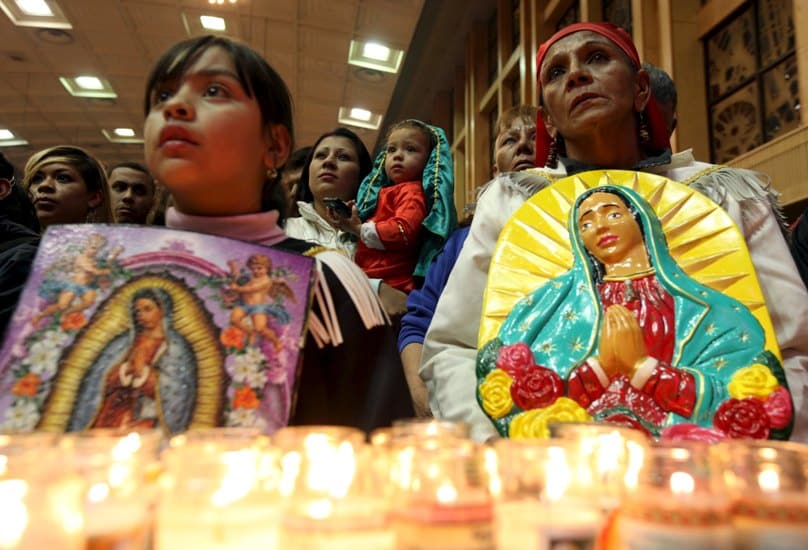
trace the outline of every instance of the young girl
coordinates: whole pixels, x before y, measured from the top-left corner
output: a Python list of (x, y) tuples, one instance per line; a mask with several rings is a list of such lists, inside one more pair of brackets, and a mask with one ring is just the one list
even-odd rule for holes
[(456, 214), (453, 202), (453, 186), (452, 161), (446, 136), (442, 130), (412, 118), (395, 124), (388, 132), (385, 149), (378, 156), (373, 170), (361, 183), (351, 217), (344, 221), (343, 227), (359, 237), (355, 261), (369, 277), (382, 279), (391, 286), (406, 293), (415, 288), (415, 277), (424, 277), (432, 260), (456, 225)]
[[(301, 253), (314, 252), (312, 244), (288, 238), (278, 224), (285, 194), (278, 182), (277, 169), (285, 163), (292, 145), (292, 108), (288, 89), (278, 74), (252, 49), (223, 37), (201, 36), (176, 44), (159, 59), (148, 80), (145, 104), (145, 154), (151, 172), (172, 194), (175, 206), (166, 213), (166, 226), (251, 241)], [(395, 355), (394, 335), (365, 276), (343, 255), (334, 251), (317, 254), (319, 275), (303, 355), (297, 402), (292, 418), (292, 424), (341, 424), (369, 430), (413, 413), (401, 367)]]

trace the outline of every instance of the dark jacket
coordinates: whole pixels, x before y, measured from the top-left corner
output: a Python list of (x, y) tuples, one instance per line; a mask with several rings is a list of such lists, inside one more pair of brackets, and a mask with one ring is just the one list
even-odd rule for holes
[(0, 216), (0, 341), (1, 343), (7, 326), (14, 312), (19, 298), (32, 266), (37, 251), (39, 240), (39, 235), (23, 225), (17, 223)]

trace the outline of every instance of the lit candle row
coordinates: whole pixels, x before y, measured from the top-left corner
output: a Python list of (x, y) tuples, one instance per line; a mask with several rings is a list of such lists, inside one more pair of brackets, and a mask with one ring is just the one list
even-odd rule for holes
[(62, 436), (42, 434), (0, 436), (0, 548), (143, 548), (152, 543), (157, 550), (183, 548), (384, 549), (419, 548), (442, 550), (549, 548), (557, 544), (614, 549), (688, 544), (697, 548), (799, 548), (808, 535), (808, 451), (801, 445), (772, 442), (731, 442), (710, 446), (694, 443), (652, 443), (633, 430), (602, 425), (572, 424), (555, 426), (551, 440), (500, 440), (489, 446), (472, 443), (464, 426), (443, 422), (407, 422), (372, 434), (370, 444), (358, 430), (336, 427), (284, 428), (269, 438), (251, 430), (220, 429), (191, 432), (171, 439), (160, 454), (161, 439), (159, 433), (121, 434), (101, 431)]

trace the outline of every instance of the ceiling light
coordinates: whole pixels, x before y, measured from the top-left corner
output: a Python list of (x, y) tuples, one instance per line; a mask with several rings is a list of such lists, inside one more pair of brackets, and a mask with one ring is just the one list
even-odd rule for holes
[(53, 12), (45, 0), (15, 0), (21, 11), (27, 15), (43, 17), (54, 16)]
[(377, 42), (373, 42), (351, 41), (350, 46), (348, 63), (354, 65), (389, 73), (395, 73), (399, 70), (404, 53), (404, 50), (392, 49)]
[(110, 83), (105, 79), (99, 77), (87, 75), (83, 75), (76, 77), (60, 77), (59, 80), (68, 92), (75, 97), (102, 98), (108, 99), (117, 97)]
[(75, 82), (80, 88), (88, 90), (98, 90), (103, 89), (103, 85), (99, 78), (92, 76), (79, 76), (74, 79)]
[(369, 121), (371, 117), (372, 113), (366, 109), (358, 108), (352, 108), (350, 111), (350, 117), (358, 120), (365, 121)]
[(380, 127), (382, 119), (382, 115), (360, 108), (354, 108), (340, 107), (338, 115), (338, 123), (374, 130), (376, 130)]
[(226, 24), (224, 19), (220, 17), (203, 15), (199, 17), (201, 25), (204, 29), (218, 31), (226, 31)]
[(387, 61), (390, 56), (390, 49), (383, 45), (371, 42), (367, 42), (363, 48), (363, 56), (369, 59), (372, 59), (380, 61)]
[(54, 0), (0, 0), (0, 8), (9, 18), (15, 25), (42, 28), (47, 28), (70, 29), (72, 26), (58, 5)]
[(0, 128), (0, 147), (5, 147), (23, 145), (28, 145), (28, 142), (18, 136), (12, 131), (6, 128)]
[(130, 128), (116, 128), (113, 130), (102, 129), (101, 131), (105, 138), (111, 143), (130, 144), (142, 144), (144, 140), (142, 137), (137, 137), (134, 130)]

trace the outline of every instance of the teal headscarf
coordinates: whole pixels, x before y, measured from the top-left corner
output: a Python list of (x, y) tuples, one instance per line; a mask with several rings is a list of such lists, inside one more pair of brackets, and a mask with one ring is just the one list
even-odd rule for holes
[[(650, 262), (655, 269), (658, 282), (674, 299), (675, 343), (671, 362), (672, 366), (692, 374), (696, 382), (697, 399), (691, 419), (669, 412), (666, 425), (689, 422), (712, 428), (715, 409), (729, 397), (727, 386), (733, 374), (742, 368), (758, 363), (768, 366), (783, 387), (787, 387), (782, 367), (772, 353), (764, 350), (765, 336), (762, 327), (746, 306), (734, 299), (697, 282), (685, 273), (670, 255), (661, 225), (649, 204), (630, 188), (606, 185), (595, 188), (591, 191), (610, 193), (623, 198), (641, 225)], [(501, 327), (498, 338), (504, 346), (524, 341), (532, 349), (536, 363), (554, 371), (566, 380), (575, 368), (597, 354), (603, 311), (597, 288), (597, 262), (584, 247), (578, 228), (579, 207), (590, 191), (579, 196), (569, 215), (568, 226), (574, 263), (569, 271), (548, 282), (518, 302)]]
[[(426, 232), (414, 272), (415, 276), (424, 277), (434, 257), (439, 253), (448, 237), (456, 229), (457, 219), (453, 198), (454, 188), (452, 157), (449, 144), (444, 132), (441, 128), (414, 121), (430, 129), (437, 144), (431, 149), (421, 180), (426, 202), (427, 214), (422, 225)], [(360, 184), (357, 194), (357, 202), (360, 218), (365, 221), (372, 217), (376, 210), (380, 190), (393, 184), (385, 172), (386, 147), (376, 158), (373, 169)]]

